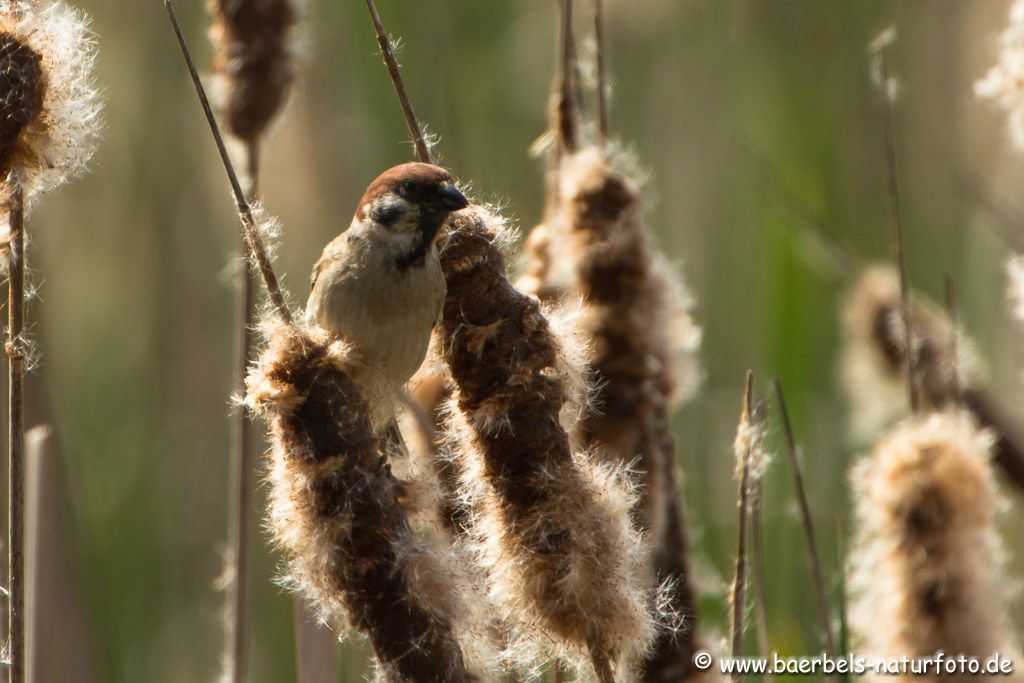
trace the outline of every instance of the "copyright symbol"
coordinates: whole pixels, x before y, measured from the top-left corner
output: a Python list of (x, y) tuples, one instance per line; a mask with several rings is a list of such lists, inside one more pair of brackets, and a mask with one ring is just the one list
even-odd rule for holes
[(704, 650), (700, 650), (693, 656), (693, 662), (698, 670), (705, 671), (711, 668), (713, 662), (713, 658), (711, 654)]

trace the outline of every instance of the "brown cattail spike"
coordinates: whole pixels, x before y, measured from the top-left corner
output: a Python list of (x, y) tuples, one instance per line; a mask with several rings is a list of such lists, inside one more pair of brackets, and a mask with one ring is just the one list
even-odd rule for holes
[[(962, 655), (984, 659), (996, 652), (1013, 661), (1019, 651), (1006, 615), (1005, 578), (1000, 573), (1001, 544), (995, 525), (1001, 499), (990, 468), (991, 433), (979, 429), (969, 414), (957, 410), (910, 417), (893, 428), (855, 468), (851, 477), (857, 524), (855, 545), (850, 555), (851, 622), (857, 652), (870, 657), (931, 656), (940, 651), (950, 660)], [(978, 678), (967, 673), (937, 676), (931, 670), (927, 680), (971, 681)], [(983, 676), (983, 680), (1002, 680), (1002, 676)]]
[(0, 176), (5, 178), (17, 156), (19, 139), (24, 128), (37, 118), (42, 111), (45, 93), (45, 81), (40, 55), (14, 35), (0, 31), (0, 91), (3, 95), (0, 101)]
[(221, 107), (228, 131), (241, 140), (251, 143), (258, 139), (285, 103), (294, 77), (289, 40), (289, 34), (297, 18), (294, 0), (208, 0), (213, 19), (212, 41), (216, 49), (214, 68), (220, 92)]
[[(867, 438), (900, 415), (899, 396), (903, 391), (906, 349), (902, 326), (898, 278), (890, 267), (867, 268), (849, 294), (844, 313), (845, 346), (843, 368), (845, 388), (853, 405), (855, 435)], [(914, 341), (915, 368), (922, 406), (931, 409), (948, 408), (959, 401), (984, 425), (994, 430), (997, 436), (994, 459), (1017, 489), (1024, 490), (1024, 435), (979, 382), (978, 365), (967, 339), (960, 336), (952, 320), (937, 306), (922, 297), (913, 299), (911, 323)]]
[(400, 488), (374, 439), (367, 401), (352, 376), (348, 349), (341, 342), (331, 341), (323, 330), (278, 324), (270, 328), (270, 342), (248, 379), (247, 403), (268, 422), (273, 449), (269, 480), (271, 484), (269, 526), (277, 543), (289, 553), (289, 580), (319, 608), (322, 617), (336, 623), (342, 618), (369, 638), (388, 682), (429, 681), (466, 682), (476, 680), (465, 667), (462, 652), (451, 628), (455, 597), (434, 557), (418, 543), (398, 499)]
[(449, 442), (463, 459), (482, 557), (493, 583), (492, 591), (510, 620), (521, 630), (542, 629), (545, 639), (571, 655), (587, 651), (598, 674), (607, 677), (608, 665), (629, 661), (641, 653), (654, 631), (640, 572), (641, 546), (627, 519), (631, 500), (612, 472), (574, 454), (559, 417), (573, 393), (563, 347), (536, 300), (517, 291), (506, 279), (495, 219), (481, 209), (454, 214), (440, 254), (449, 289), (442, 316), (443, 352), (455, 385)]

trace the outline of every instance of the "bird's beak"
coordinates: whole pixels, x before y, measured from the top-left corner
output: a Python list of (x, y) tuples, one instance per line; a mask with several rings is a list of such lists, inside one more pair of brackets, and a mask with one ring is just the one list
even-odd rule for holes
[(457, 211), (466, 207), (469, 205), (469, 201), (454, 185), (446, 184), (439, 189), (436, 198), (437, 205), (442, 209), (449, 212)]

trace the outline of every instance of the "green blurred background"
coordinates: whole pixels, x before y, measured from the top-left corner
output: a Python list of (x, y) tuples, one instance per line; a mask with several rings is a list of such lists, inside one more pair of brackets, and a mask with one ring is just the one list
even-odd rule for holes
[[(607, 0), (613, 132), (635, 150), (651, 177), (647, 187), (648, 219), (658, 244), (684, 267), (704, 331), (704, 389), (674, 418), (706, 630), (724, 632), (725, 580), (731, 574), (736, 512), (731, 448), (745, 370), (753, 367), (763, 391), (772, 375), (781, 377), (804, 451), (809, 492), (827, 570), (835, 575), (838, 525), (849, 526), (845, 473), (857, 451), (845, 437), (845, 408), (836, 382), (837, 312), (843, 285), (803, 258), (799, 233), (807, 224), (793, 208), (794, 199), (826, 232), (866, 259), (887, 259), (890, 245), (879, 103), (868, 76), (866, 45), (888, 23), (900, 30), (891, 62), (903, 85), (895, 116), (909, 267), (914, 286), (940, 299), (945, 270), (955, 278), (962, 320), (990, 364), (994, 387), (1010, 409), (1021, 408), (1020, 331), (1008, 318), (1002, 266), (1009, 249), (999, 232), (1024, 225), (1023, 164), (1008, 149), (1001, 115), (972, 95), (972, 84), (993, 61), (1008, 5), (1001, 0)], [(31, 423), (52, 422), (57, 431), (75, 529), (75, 571), (85, 604), (98, 681), (211, 682), (219, 669), (221, 596), (214, 588), (224, 546), (233, 295), (225, 269), (240, 240), (226, 182), (159, 0), (78, 0), (93, 19), (100, 44), (98, 77), (107, 100), (105, 136), (89, 177), (44, 200), (30, 221), (32, 265), (41, 288), (30, 314), (44, 357), (32, 380)], [(542, 209), (542, 167), (527, 151), (542, 130), (555, 52), (556, 9), (554, 0), (454, 0), (430, 2), (378, 0), (388, 30), (402, 38), (404, 73), (418, 113), (441, 138), (442, 160), (482, 198), (501, 202), (525, 230)], [(309, 269), (325, 242), (347, 225), (362, 188), (382, 169), (411, 157), (403, 122), (380, 59), (363, 2), (309, 1), (297, 95), (266, 146), (262, 179), (266, 205), (286, 226), (278, 266), (299, 302), (304, 300)], [(773, 646), (789, 654), (818, 653), (817, 625), (787, 462), (780, 457), (766, 480), (768, 611)], [(277, 560), (259, 529), (253, 529), (251, 681), (292, 681), (294, 666), (290, 597), (273, 583)], [(200, 65), (209, 65), (208, 20), (201, 0), (178, 0), (177, 8)], [(361, 644), (345, 644), (344, 681), (360, 681), (367, 671)], [(1021, 552), (1023, 524), (1004, 523), (1010, 554)], [(577, 18), (581, 39), (589, 33), (585, 1)], [(1024, 563), (1011, 557), (1011, 576), (1021, 577)], [(1019, 518), (1021, 499), (1014, 498), (1007, 518)], [(747, 138), (765, 153), (752, 155)]]

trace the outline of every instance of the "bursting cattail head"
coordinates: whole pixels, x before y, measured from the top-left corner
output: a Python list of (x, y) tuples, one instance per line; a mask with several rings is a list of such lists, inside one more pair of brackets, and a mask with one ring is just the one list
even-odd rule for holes
[(911, 417), (894, 427), (854, 469), (850, 480), (854, 494), (857, 525), (849, 578), (852, 598), (850, 621), (863, 653), (876, 656), (929, 656), (941, 650), (951, 657), (961, 654), (983, 658), (997, 652), (1010, 657), (1015, 650), (1005, 613), (1004, 579), (1000, 575), (1001, 544), (994, 524), (1001, 500), (990, 465), (993, 434), (979, 428), (966, 412), (952, 411)]
[(441, 261), (449, 287), (439, 330), (444, 342), (436, 345), (450, 370), (454, 389), (447, 419), (447, 447), (460, 462), (469, 506), (471, 532), (494, 599), (514, 631), (542, 648), (571, 657), (587, 653), (605, 663), (634, 662), (648, 645), (655, 629), (642, 570), (643, 546), (629, 519), (634, 496), (629, 479), (620, 468), (605, 467), (572, 450), (563, 423), (566, 405), (584, 392), (573, 386), (579, 379), (572, 337), (561, 337), (543, 313), (538, 301), (517, 291), (507, 280), (501, 247), (506, 233), (499, 219), (480, 207), (454, 214), (441, 244)]
[[(844, 348), (841, 368), (844, 388), (852, 405), (852, 432), (857, 439), (869, 440), (907, 409), (906, 342), (898, 276), (892, 267), (876, 266), (864, 270), (847, 297), (843, 312)], [(943, 407), (955, 399), (954, 388), (959, 385), (970, 386), (977, 382), (981, 369), (968, 340), (955, 329), (946, 313), (923, 297), (911, 296), (911, 321), (915, 382), (924, 405), (936, 408)]]
[(94, 43), (85, 18), (60, 2), (36, 3), (7, 1), (0, 4), (0, 151), (0, 178), (5, 178), (11, 170), (21, 169), (25, 174), (24, 186), (27, 197), (54, 188), (83, 171), (92, 155), (99, 127), (99, 96), (92, 82), (92, 70), (95, 54)]
[(452, 585), (452, 572), (416, 538), (400, 501), (402, 488), (381, 453), (371, 423), (369, 403), (352, 375), (354, 369), (349, 348), (320, 329), (272, 323), (267, 328), (268, 344), (247, 378), (247, 404), (266, 421), (273, 446), (268, 477), (270, 488), (267, 527), (288, 558), (287, 582), (317, 606), (323, 620), (366, 634), (371, 642), (386, 680), (403, 681), (440, 680), (467, 683), (477, 678), (467, 670), (453, 624), (459, 606), (458, 592)]
[(217, 99), (227, 127), (233, 136), (250, 144), (258, 139), (281, 110), (287, 99), (294, 77), (293, 57), (294, 50), (290, 35), (298, 17), (297, 0), (209, 0), (209, 7), (214, 20), (210, 36), (216, 51), (214, 66)]
[(610, 159), (607, 152), (592, 146), (564, 159), (560, 175), (562, 212), (555, 224), (564, 232), (556, 238), (560, 253), (552, 270), (572, 272), (570, 292), (584, 298), (593, 312), (584, 316), (583, 326), (606, 328), (595, 342), (596, 355), (614, 353), (615, 338), (633, 348), (632, 355), (645, 355), (652, 367), (644, 372), (671, 403), (690, 399), (699, 386), (701, 377), (697, 354), (701, 340), (701, 329), (692, 316), (694, 303), (676, 268), (650, 245), (636, 172), (629, 170), (634, 163), (622, 156)]
[(1007, 129), (1011, 142), (1018, 151), (1024, 151), (1024, 0), (1015, 0), (1010, 9), (1009, 22), (999, 41), (999, 50), (998, 61), (975, 85), (975, 92), (978, 97), (993, 100), (1007, 114)]

